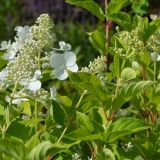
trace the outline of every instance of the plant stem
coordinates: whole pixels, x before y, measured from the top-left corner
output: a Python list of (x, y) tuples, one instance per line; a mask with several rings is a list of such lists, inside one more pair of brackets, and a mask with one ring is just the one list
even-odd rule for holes
[(145, 70), (145, 66), (143, 64), (142, 71), (142, 75), (144, 81), (146, 78)]
[(11, 98), (9, 104), (10, 105), (11, 105), (15, 94), (15, 90), (16, 91), (19, 80), (17, 81), (16, 82), (13, 89)]
[(105, 52), (106, 60), (106, 64), (105, 68), (106, 66), (106, 72), (108, 68), (108, 62), (109, 64), (108, 59), (108, 51), (107, 50), (109, 46), (109, 22), (110, 22), (107, 17), (107, 12), (108, 4), (108, 0), (104, 0), (105, 6), (105, 18), (106, 16), (105, 21), (105, 37), (106, 41), (105, 46), (106, 51)]
[(39, 52), (38, 55), (38, 67), (39, 71), (41, 68), (40, 64), (40, 60), (41, 52)]
[(4, 127), (1, 127), (2, 135), (2, 139), (6, 138), (5, 137), (5, 134), (7, 130), (11, 123), (10, 120), (9, 115), (10, 117), (9, 107), (12, 103), (16, 89), (17, 89), (18, 81), (20, 80), (16, 81), (16, 82), (13, 89), (11, 98), (9, 102), (9, 106), (8, 104), (5, 110), (5, 122), (6, 124), (2, 126)]
[(57, 142), (58, 143), (61, 141), (69, 126), (69, 123), (67, 123), (67, 125), (64, 129), (62, 133)]
[[(37, 100), (35, 100), (35, 103), (34, 114), (36, 121), (38, 117), (38, 104)], [(38, 126), (36, 122), (36, 134), (38, 131)]]
[(118, 93), (119, 85), (120, 82), (118, 77), (117, 79), (116, 88), (115, 92), (115, 96), (113, 97), (117, 97)]
[(154, 81), (156, 81), (156, 68), (157, 64), (156, 66), (157, 62), (155, 60), (154, 62)]
[(87, 94), (87, 90), (83, 90), (85, 91), (82, 93), (80, 98), (76, 106), (76, 110), (77, 110), (85, 94)]

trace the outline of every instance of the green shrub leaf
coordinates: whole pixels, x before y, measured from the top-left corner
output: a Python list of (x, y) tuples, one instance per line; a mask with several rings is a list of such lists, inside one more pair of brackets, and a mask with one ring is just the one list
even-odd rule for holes
[(89, 11), (96, 16), (102, 21), (103, 21), (105, 17), (104, 14), (104, 13), (100, 6), (92, 0), (68, 0), (65, 2), (68, 2), (70, 4), (82, 7), (83, 8), (84, 8)]
[(151, 126), (146, 125), (142, 120), (132, 117), (124, 117), (126, 118), (121, 118), (116, 121), (112, 123), (108, 129), (107, 135), (108, 133), (108, 140), (106, 141), (112, 142), (126, 135), (137, 132), (144, 130), (150, 127)]
[(4, 154), (11, 158), (14, 158), (14, 160), (25, 160), (27, 156), (26, 155), (26, 149), (24, 145), (19, 140), (15, 139), (0, 139), (0, 153), (1, 155)]

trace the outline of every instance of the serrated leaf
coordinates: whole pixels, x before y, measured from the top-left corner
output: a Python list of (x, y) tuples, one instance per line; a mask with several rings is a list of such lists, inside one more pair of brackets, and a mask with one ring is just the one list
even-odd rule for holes
[[(21, 121), (15, 120), (15, 121), (11, 123), (6, 133), (8, 136), (13, 136), (20, 139), (25, 142), (33, 133), (33, 131), (34, 129), (28, 125), (25, 124), (25, 121)], [(33, 123), (33, 120), (31, 120), (30, 123)], [(20, 132), (17, 131), (20, 129)]]
[(89, 39), (94, 48), (99, 51), (102, 55), (105, 54), (106, 50), (106, 45), (105, 47), (106, 43), (105, 34), (99, 31), (100, 30), (96, 30), (93, 32), (89, 33)]
[(87, 115), (85, 113), (77, 112), (76, 111), (77, 115), (77, 122), (81, 127), (85, 127), (90, 131), (92, 132), (94, 129), (93, 125), (90, 120), (88, 116), (87, 118)]
[(152, 86), (155, 83), (152, 81), (139, 81), (141, 82), (136, 82), (128, 84), (124, 84), (121, 89), (120, 89), (118, 94), (116, 98), (113, 101), (113, 109), (117, 109), (119, 108), (125, 103), (138, 94), (142, 92), (146, 89)]
[(40, 160), (47, 157), (47, 154), (48, 150), (52, 148), (53, 144), (51, 142), (47, 141), (46, 141), (44, 142), (43, 142), (36, 146), (29, 154), (28, 160)]
[(135, 70), (129, 67), (127, 67), (123, 69), (121, 75), (122, 80), (126, 81), (136, 78), (136, 74)]
[(107, 91), (105, 89), (102, 84), (101, 80), (99, 78), (92, 74), (88, 73), (78, 72), (80, 73), (72, 74), (70, 78), (72, 79), (70, 80), (76, 84), (74, 85), (76, 85), (84, 91), (85, 90), (89, 91), (86, 93), (88, 93), (92, 94), (95, 98), (101, 101), (105, 101), (108, 97)]
[(87, 83), (93, 83), (98, 85), (102, 85), (102, 84), (101, 80), (96, 77), (95, 75), (88, 73), (83, 72), (79, 72), (77, 73), (72, 73), (70, 77), (72, 82), (80, 84)]
[(41, 143), (36, 146), (29, 154), (29, 156), (27, 160), (41, 160), (45, 158), (45, 159), (50, 157), (48, 156), (51, 155), (52, 155), (52, 156), (62, 151), (71, 147), (72, 146), (80, 143), (80, 141), (77, 141), (73, 143), (67, 144), (60, 143), (56, 143), (54, 144), (49, 141), (45, 141)]
[(108, 136), (107, 140), (108, 142), (112, 142), (126, 135), (127, 135), (137, 132), (144, 130), (150, 127), (151, 126), (146, 125), (142, 120), (132, 117), (124, 117), (126, 118), (121, 118), (116, 121), (112, 123), (108, 129), (107, 136)]
[(142, 14), (140, 15), (147, 13), (148, 7), (148, 1), (146, 0), (140, 0), (138, 1), (133, 1), (132, 4), (132, 10), (137, 14)]
[(23, 160), (21, 159), (25, 160), (27, 156), (26, 155), (26, 149), (24, 145), (19, 141), (15, 139), (11, 139), (12, 138), (8, 139), (0, 139), (0, 154), (4, 154), (10, 157), (10, 158), (14, 158), (14, 160)]
[(34, 136), (33, 134), (32, 136), (25, 144), (26, 147), (30, 152), (37, 144), (40, 133), (39, 131), (38, 134), (37, 132)]
[(68, 0), (65, 2), (68, 2), (70, 4), (82, 7), (83, 8), (84, 8), (89, 11), (102, 21), (103, 21), (105, 17), (104, 14), (103, 10), (101, 8), (97, 3), (92, 0)]
[(116, 12), (118, 13), (108, 14), (107, 16), (109, 19), (116, 23), (121, 27), (126, 30), (131, 31), (132, 29), (132, 20), (129, 14), (128, 14), (124, 12)]
[(85, 127), (81, 128), (79, 128), (71, 132), (65, 136), (67, 138), (71, 140), (79, 140), (86, 141), (90, 141), (98, 139), (102, 139), (101, 134), (94, 134), (90, 133), (90, 131)]
[(118, 12), (124, 7), (130, 4), (130, 0), (111, 0), (109, 4), (108, 3), (107, 12), (110, 14)]
[(70, 98), (66, 96), (58, 96), (57, 99), (58, 102), (63, 105), (67, 107), (71, 107), (72, 106), (72, 102)]
[(53, 114), (52, 112), (54, 120), (58, 123), (63, 126), (65, 122), (66, 117), (64, 116), (66, 116), (64, 110), (63, 109), (56, 101), (52, 100), (52, 110)]

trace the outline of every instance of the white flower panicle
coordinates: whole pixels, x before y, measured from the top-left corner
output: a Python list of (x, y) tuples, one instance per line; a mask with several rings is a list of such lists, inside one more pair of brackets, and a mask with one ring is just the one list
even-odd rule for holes
[(45, 48), (50, 49), (53, 47), (53, 44), (55, 41), (56, 40), (55, 35), (53, 31), (54, 26), (53, 22), (49, 16), (48, 14), (42, 14), (37, 20), (35, 25), (33, 25), (30, 29), (31, 35), (32, 33), (33, 38), (37, 43), (37, 44), (41, 49)]
[(60, 80), (65, 80), (68, 76), (68, 71), (74, 72), (78, 72), (78, 67), (76, 63), (76, 55), (71, 51), (71, 45), (62, 41), (59, 42), (59, 48), (53, 48), (54, 43), (56, 39), (53, 31), (54, 27), (53, 21), (51, 19), (47, 14), (42, 14), (37, 20), (35, 25), (31, 27), (27, 26), (22, 27), (18, 25), (15, 29), (16, 32), (15, 41), (11, 43), (11, 41), (2, 41), (0, 48), (4, 53), (2, 58), (8, 61), (6, 67), (1, 70), (0, 75), (0, 88), (1, 90), (5, 89), (9, 86), (14, 86), (17, 82), (20, 89), (16, 93), (13, 98), (12, 95), (5, 98), (8, 103), (12, 98), (12, 103), (17, 104), (27, 100), (29, 100), (25, 97), (47, 99), (49, 96), (51, 99), (55, 99), (57, 93), (55, 88), (53, 87), (50, 88), (50, 93), (42, 88), (41, 79), (43, 77), (42, 74), (46, 67), (52, 69), (52, 73), (54, 70), (54, 76)]
[(160, 52), (160, 31), (159, 29), (156, 33), (151, 36), (147, 42), (148, 49), (151, 53), (151, 57), (152, 61), (160, 61), (160, 54), (159, 56)]
[(92, 61), (91, 60), (88, 66), (89, 67), (85, 67), (81, 69), (81, 72), (94, 73), (95, 74), (99, 73), (103, 73), (105, 69), (105, 57), (103, 56), (98, 56), (97, 58)]

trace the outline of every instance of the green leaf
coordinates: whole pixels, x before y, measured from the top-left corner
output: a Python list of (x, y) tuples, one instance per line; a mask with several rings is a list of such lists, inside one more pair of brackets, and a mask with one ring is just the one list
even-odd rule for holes
[(70, 98), (66, 96), (57, 96), (57, 101), (64, 106), (69, 107), (73, 106), (72, 105), (72, 102)]
[(111, 0), (109, 4), (108, 5), (107, 9), (107, 13), (111, 14), (119, 12), (123, 7), (125, 7), (130, 4), (130, 0)]
[(122, 80), (126, 81), (136, 78), (136, 74), (135, 70), (129, 67), (127, 67), (123, 69), (121, 75)]
[[(8, 137), (9, 136), (13, 136), (18, 138), (25, 142), (27, 140), (28, 140), (33, 133), (33, 129), (34, 130), (32, 127), (25, 125), (25, 122), (23, 121), (15, 120), (15, 121), (11, 123), (6, 133)], [(33, 121), (30, 121), (30, 123), (33, 123)], [(17, 131), (20, 129), (20, 132)]]
[(148, 0), (140, 0), (136, 1), (132, 1), (132, 9), (136, 14), (140, 14), (142, 15), (146, 13), (147, 13), (148, 7)]
[(151, 60), (150, 53), (146, 53), (148, 52), (144, 53), (140, 53), (138, 56), (139, 60), (145, 65), (149, 65)]
[(89, 11), (102, 21), (103, 21), (105, 17), (104, 14), (104, 13), (100, 6), (92, 0), (69, 0), (65, 1), (68, 2), (70, 4), (82, 7), (83, 8), (84, 8)]
[(28, 116), (31, 117), (31, 107), (29, 102), (23, 102), (19, 105), (23, 108), (22, 114), (23, 113)]
[(152, 34), (156, 32), (158, 28), (158, 26), (160, 22), (159, 22), (160, 20), (156, 20), (150, 23), (149, 22), (148, 18), (146, 17), (144, 17), (144, 18), (137, 15), (133, 18), (133, 26), (138, 29), (139, 33), (138, 32), (139, 36), (144, 43), (146, 43), (148, 39), (152, 36)]
[(61, 125), (63, 126), (65, 122), (66, 116), (64, 110), (56, 101), (52, 100), (52, 114), (54, 115), (52, 115), (55, 121)]
[(35, 135), (31, 135), (33, 136), (25, 143), (26, 148), (30, 151), (35, 147), (36, 147), (37, 143), (39, 140), (39, 138), (40, 132), (36, 133)]
[(76, 85), (80, 88), (81, 88), (82, 91), (87, 90), (88, 92), (86, 93), (89, 93), (93, 95), (97, 100), (104, 101), (108, 98), (108, 96), (107, 92), (103, 86), (101, 80), (99, 78), (92, 74), (88, 73), (78, 72), (80, 73), (72, 74), (70, 78), (72, 79), (70, 80), (76, 84), (74, 85)]
[(98, 50), (102, 55), (105, 54), (106, 50), (106, 45), (105, 47), (106, 43), (105, 34), (98, 30), (94, 30), (96, 31), (89, 33), (89, 39), (94, 48)]
[(75, 73), (71, 74), (70, 79), (71, 77), (71, 81), (77, 84), (92, 83), (99, 85), (103, 85), (102, 84), (101, 80), (94, 75), (89, 73), (81, 72), (77, 72), (79, 73)]
[(8, 62), (5, 60), (0, 58), (0, 70), (6, 66)]
[(131, 17), (129, 14), (122, 12), (116, 12), (118, 13), (108, 14), (107, 16), (109, 19), (116, 23), (121, 27), (126, 30), (131, 31), (132, 29), (132, 23), (133, 25)]
[(120, 67), (119, 56), (118, 55), (114, 55), (114, 63), (113, 61), (114, 67), (114, 72), (116, 77), (120, 77)]
[(0, 139), (0, 153), (1, 155), (4, 154), (10, 157), (10, 158), (14, 158), (14, 160), (25, 160), (27, 156), (26, 155), (26, 149), (24, 145), (19, 140), (13, 139), (9, 138), (11, 139)]
[(43, 142), (36, 146), (29, 154), (28, 160), (42, 160), (44, 158), (48, 158), (46, 157), (50, 154), (47, 153), (49, 149), (50, 149), (54, 146), (53, 145), (51, 142), (47, 141), (46, 141), (44, 142)]
[(71, 147), (72, 146), (80, 143), (80, 141), (77, 141), (73, 143), (68, 144), (60, 143), (56, 143), (54, 144), (49, 141), (45, 141), (41, 143), (36, 146), (29, 154), (28, 160), (41, 160), (45, 158), (46, 159), (47, 157), (48, 159), (51, 154), (52, 156), (58, 153)]
[(67, 138), (71, 140), (79, 140), (86, 141), (90, 141), (98, 139), (102, 139), (101, 134), (96, 134), (90, 133), (90, 131), (85, 127), (81, 128), (79, 128), (73, 131), (68, 134), (65, 135), (65, 138)]
[(77, 115), (77, 120), (78, 124), (82, 127), (86, 127), (88, 130), (92, 132), (93, 130), (94, 132), (94, 128), (93, 125), (90, 120), (85, 113), (77, 112), (76, 111)]
[(113, 101), (113, 109), (117, 109), (121, 107), (123, 104), (127, 102), (131, 99), (138, 94), (142, 92), (146, 89), (150, 87), (154, 84), (156, 84), (152, 81), (139, 81), (141, 82), (137, 82), (126, 84), (124, 84), (121, 89), (120, 89), (118, 94)]
[(124, 136), (137, 132), (144, 130), (150, 127), (151, 126), (146, 125), (142, 120), (132, 117), (124, 117), (126, 118), (121, 118), (116, 121), (112, 123), (108, 129), (107, 136), (108, 136), (107, 140), (108, 142), (112, 142)]

